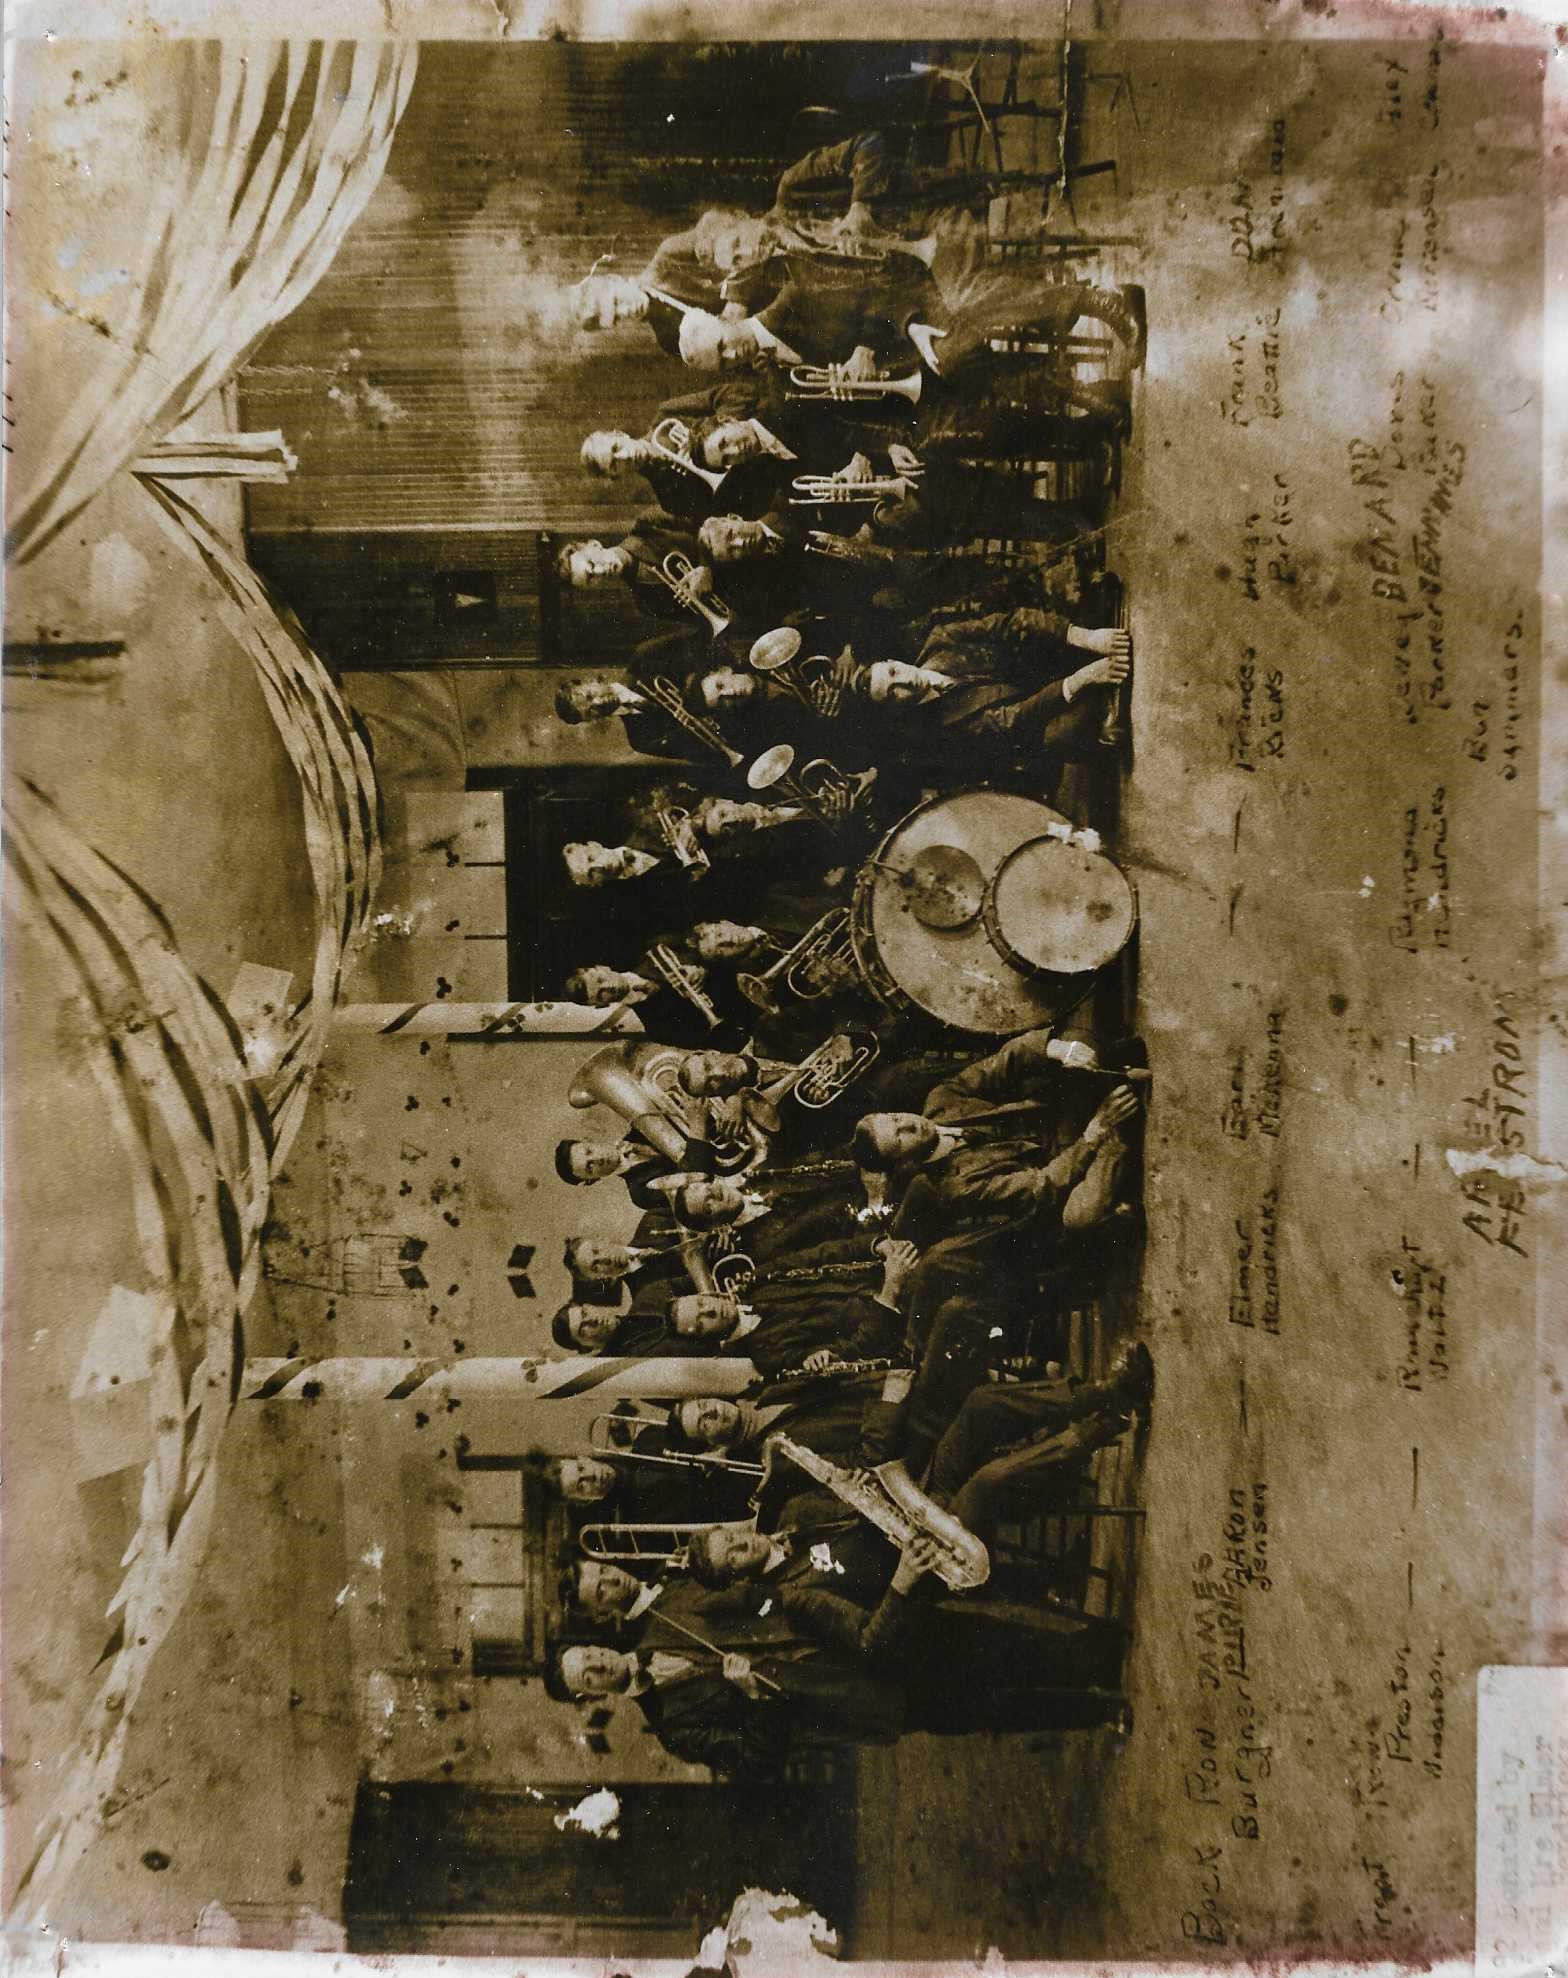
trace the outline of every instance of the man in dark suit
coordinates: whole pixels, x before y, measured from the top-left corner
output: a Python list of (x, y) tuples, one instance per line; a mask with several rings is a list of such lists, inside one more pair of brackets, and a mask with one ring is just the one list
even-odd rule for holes
[(793, 1370), (819, 1370), (832, 1363), (892, 1357), (902, 1340), (901, 1297), (918, 1258), (913, 1246), (856, 1234), (825, 1242), (756, 1274), (737, 1295), (679, 1294), (670, 1303), (670, 1327), (675, 1338), (686, 1345), (708, 1341), (712, 1350), (734, 1351), (751, 1360), (765, 1380), (775, 1381)]

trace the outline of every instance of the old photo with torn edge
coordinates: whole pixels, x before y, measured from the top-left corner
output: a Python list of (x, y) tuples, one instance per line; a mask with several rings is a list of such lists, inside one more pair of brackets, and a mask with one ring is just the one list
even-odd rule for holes
[(553, 1974), (1365, 1966), (1542, 1971), (1568, 1940), (1568, 1706), (1563, 1533), (1563, 35), (1538, 8), (1055, 0), (1035, 8), (530, 5), (529, 0), (327, 0), (312, 8), (25, 7), (6, 41), (4, 1944), (20, 1970), (384, 1968), (406, 1957)]

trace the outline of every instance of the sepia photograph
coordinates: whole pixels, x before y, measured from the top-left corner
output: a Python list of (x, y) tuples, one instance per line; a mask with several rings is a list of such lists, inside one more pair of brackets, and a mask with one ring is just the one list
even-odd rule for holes
[(1568, 1464), (1564, 1460), (1565, 915), (1563, 46), (1544, 10), (1313, 0), (1103, 0), (858, 10), (334, 0), (320, 9), (23, 7), (5, 40), (5, 191), (3, 1945), (18, 1970), (273, 1970), (443, 1968), (627, 1978), (1256, 1966), (1545, 1973), (1568, 1947)]

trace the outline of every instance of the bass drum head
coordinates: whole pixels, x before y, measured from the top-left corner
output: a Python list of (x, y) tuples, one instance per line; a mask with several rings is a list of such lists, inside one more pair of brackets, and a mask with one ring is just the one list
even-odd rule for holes
[(1121, 950), (1131, 933), (1136, 915), (1132, 889), (1125, 875), (1108, 858), (1056, 837), (1042, 836), (1018, 847), (1004, 861), (992, 879), (985, 905), (986, 930), (998, 951), (1024, 973), (1060, 977), (1084, 976), (1108, 964)]
[[(1049, 806), (1021, 794), (975, 788), (930, 799), (893, 826), (857, 882), (854, 922), (856, 952), (868, 983), (889, 1007), (919, 1010), (956, 1029), (993, 1036), (1009, 1035), (1051, 1022), (1084, 993), (1081, 981), (1064, 990), (1061, 980), (1021, 969), (994, 946), (981, 912), (946, 928), (930, 922), (933, 871), (946, 872), (950, 882), (975, 867), (987, 891), (1004, 862), (1021, 846), (1068, 822)], [(951, 853), (967, 855), (962, 864)]]

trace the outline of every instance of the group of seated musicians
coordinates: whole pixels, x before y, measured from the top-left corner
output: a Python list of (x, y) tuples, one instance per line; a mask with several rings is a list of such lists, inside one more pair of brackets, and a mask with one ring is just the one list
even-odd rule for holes
[[(745, 1361), (744, 1392), (624, 1405), (610, 1442), (559, 1462), (560, 1491), (604, 1532), (683, 1527), (658, 1558), (587, 1547), (564, 1564), (562, 1608), (582, 1625), (548, 1679), (563, 1698), (630, 1696), (667, 1750), (732, 1778), (774, 1776), (802, 1746), (891, 1740), (907, 1732), (1083, 1727), (1124, 1721), (1120, 1628), (1043, 1602), (1038, 1577), (988, 1556), (999, 1525), (1024, 1510), (1072, 1501), (1091, 1453), (1148, 1414), (1154, 1369), (1142, 1345), (1124, 1348), (1102, 1381), (1064, 1377), (1067, 1284), (1091, 1283), (1136, 1207), (1141, 1068), (1136, 1044), (1096, 1037), (1081, 1012), (993, 1048), (900, 1029), (824, 930), (845, 914), (857, 871), (893, 822), (930, 796), (983, 782), (1047, 797), (1071, 820), (1069, 767), (1108, 760), (1133, 657), (1120, 588), (1102, 553), (1146, 337), (1142, 292), (1071, 280), (1065, 263), (994, 260), (982, 187), (912, 163), (907, 145), (871, 131), (812, 153), (784, 174), (767, 214), (709, 210), (634, 277), (595, 272), (576, 291), (585, 328), (639, 319), (690, 375), (642, 433), (607, 425), (582, 441), (587, 473), (645, 485), (649, 504), (617, 542), (568, 541), (558, 577), (571, 588), (624, 585), (654, 624), (616, 672), (570, 680), (555, 704), (564, 723), (619, 721), (632, 749), (664, 763), (668, 780), (628, 801), (617, 839), (563, 848), (571, 885), (606, 890), (606, 941), (560, 984), (575, 1001), (636, 1012), (664, 1059), (662, 1097), (630, 1102), (622, 1137), (563, 1139), (556, 1172), (591, 1204), (627, 1194), (638, 1217), (629, 1239), (585, 1232), (566, 1245), (573, 1293), (552, 1321), (556, 1346), (571, 1355)], [(839, 1485), (879, 1468), (913, 1492), (914, 1515), (873, 1522)], [(623, 885), (667, 932), (609, 960)], [(953, 1566), (953, 1544), (988, 1552), (984, 1578)], [(826, 1479), (781, 1453), (780, 1436), (829, 1468)]]
[[(1103, 1381), (1007, 1375), (1060, 1345), (1062, 1320), (1048, 1287), (1055, 1262), (1093, 1271), (1097, 1240), (1134, 1208), (1139, 1068), (1108, 1064), (1081, 1031), (1025, 1033), (960, 1069), (902, 1063), (887, 1074), (889, 1103), (866, 1104), (826, 1147), (792, 1144), (784, 1109), (762, 1102), (765, 1154), (737, 1178), (686, 1168), (637, 1141), (563, 1140), (556, 1161), (562, 1179), (587, 1190), (626, 1188), (641, 1213), (629, 1242), (574, 1237), (566, 1249), (575, 1295), (554, 1318), (556, 1342), (573, 1353), (745, 1359), (754, 1375), (739, 1396), (693, 1395), (666, 1408), (626, 1403), (624, 1440), (560, 1463), (560, 1488), (615, 1532), (650, 1525), (702, 1526), (659, 1563), (574, 1558), (563, 1589), (569, 1611), (631, 1626), (560, 1651), (553, 1682), (563, 1696), (631, 1695), (669, 1751), (732, 1776), (766, 1776), (803, 1744), (889, 1740), (905, 1732), (1072, 1728), (1126, 1720), (1116, 1678), (1125, 1639), (1120, 1628), (1044, 1605), (1027, 1574), (995, 1563), (981, 1586), (956, 1592), (939, 1580), (940, 1547), (917, 1521), (896, 1543), (835, 1492), (769, 1449), (781, 1435), (849, 1475), (894, 1462), (930, 1502), (989, 1547), (1001, 1519), (1069, 1501), (1088, 1457), (1149, 1406), (1153, 1364), (1141, 1345), (1123, 1350)], [(680, 1089), (707, 1106), (762, 1096), (770, 1068), (740, 1053), (692, 1051), (680, 1062)]]

